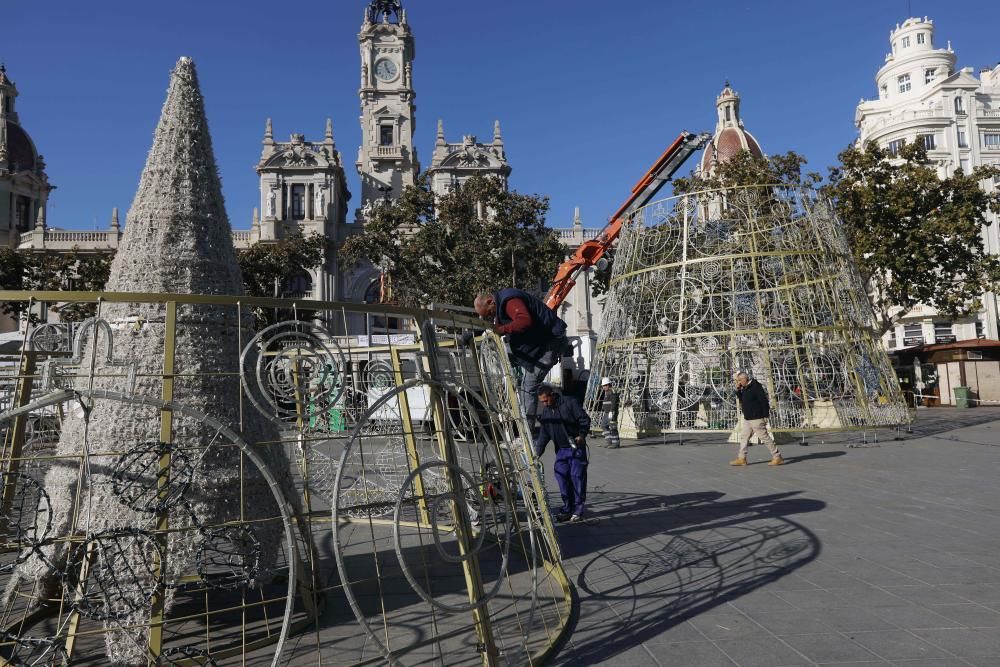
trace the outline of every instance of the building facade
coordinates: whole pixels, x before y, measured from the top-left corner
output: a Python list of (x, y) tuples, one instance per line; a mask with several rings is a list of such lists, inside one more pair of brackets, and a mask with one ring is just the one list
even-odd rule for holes
[[(352, 225), (348, 220), (349, 200), (344, 163), (334, 141), (332, 120), (328, 119), (322, 140), (308, 140), (304, 134), (292, 133), (288, 141), (275, 140), (270, 118), (266, 120), (261, 157), (255, 168), (259, 181), (260, 200), (247, 229), (233, 229), (236, 249), (244, 249), (255, 243), (275, 242), (294, 234), (320, 233), (332, 242), (333, 249), (354, 234), (362, 233), (364, 223), (373, 207), (397, 200), (404, 187), (416, 184), (421, 167), (415, 143), (416, 113), (413, 71), (415, 40), (400, 0), (372, 0), (366, 5), (358, 38), (362, 138), (355, 167), (360, 175), (361, 191)], [(50, 190), (42, 159), (27, 133), (20, 127), (15, 108), (17, 89), (0, 67), (0, 243), (27, 251), (67, 252), (75, 248), (87, 252), (111, 252), (117, 248), (122, 229), (116, 209), (106, 230), (59, 230), (46, 225), (45, 207)], [(440, 122), (430, 175), (435, 193), (444, 194), (477, 173), (498, 176), (506, 186), (511, 171), (497, 120), (492, 143), (479, 143), (471, 134), (456, 144), (446, 142)], [(297, 277), (290, 285), (278, 286), (279, 296), (327, 300), (368, 301), (378, 298), (378, 268), (367, 265), (344, 271), (332, 251), (319, 268)], [(9, 330), (15, 323), (0, 323), (0, 329)]]
[[(875, 77), (878, 99), (860, 101), (854, 120), (859, 131), (858, 146), (873, 141), (894, 154), (904, 143), (922, 142), (942, 178), (960, 169), (967, 173), (974, 167), (987, 164), (1000, 165), (1000, 65), (976, 73), (971, 67), (957, 69), (958, 59), (950, 44), (943, 48), (936, 46), (934, 21), (924, 18), (908, 18), (889, 33), (890, 50)], [(984, 295), (982, 310), (973, 316), (959, 321), (951, 321), (927, 306), (919, 305), (901, 316), (896, 327), (884, 336), (890, 351), (980, 339), (998, 340), (998, 303), (996, 294), (988, 293)], [(1000, 253), (1000, 226), (993, 214), (993, 224), (982, 229), (986, 250), (991, 253)], [(984, 187), (993, 189), (997, 184), (985, 183)]]
[(430, 180), (430, 187), (435, 194), (440, 196), (452, 191), (476, 175), (489, 176), (499, 179), (506, 190), (511, 168), (506, 158), (499, 120), (495, 121), (493, 140), (490, 144), (478, 143), (475, 135), (464, 135), (461, 143), (450, 143), (445, 140), (443, 121), (439, 119), (434, 152), (432, 156), (432, 163), (427, 173)]
[(17, 87), (8, 76), (4, 65), (0, 65), (0, 247), (16, 247), (20, 242), (20, 237), (37, 227), (46, 228), (45, 210), (49, 194), (55, 187), (49, 183), (45, 170), (45, 163), (28, 133), (22, 128), (16, 108), (18, 93)]

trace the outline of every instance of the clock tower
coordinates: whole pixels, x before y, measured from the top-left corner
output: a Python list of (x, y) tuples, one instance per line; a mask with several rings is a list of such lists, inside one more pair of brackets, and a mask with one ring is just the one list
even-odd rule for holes
[(360, 91), (362, 140), (356, 165), (361, 179), (361, 206), (358, 212), (359, 221), (363, 221), (371, 207), (381, 200), (398, 198), (403, 187), (414, 184), (420, 167), (413, 141), (415, 118), (414, 92), (412, 84), (412, 62), (414, 58), (414, 41), (400, 0), (373, 0), (366, 9), (359, 37), (361, 57), (361, 82)]

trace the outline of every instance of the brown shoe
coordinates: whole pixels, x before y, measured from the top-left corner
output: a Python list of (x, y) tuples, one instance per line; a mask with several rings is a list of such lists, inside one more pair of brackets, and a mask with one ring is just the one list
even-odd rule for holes
[(773, 466), (783, 465), (785, 463), (782, 457), (779, 455), (772, 458), (768, 465)]
[(748, 465), (746, 457), (738, 457), (730, 462), (729, 465), (734, 466), (744, 466)]

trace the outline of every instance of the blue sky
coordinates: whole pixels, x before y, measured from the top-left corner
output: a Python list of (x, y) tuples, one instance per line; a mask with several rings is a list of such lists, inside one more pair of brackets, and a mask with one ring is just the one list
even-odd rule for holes
[[(859, 98), (875, 96), (874, 76), (888, 50), (888, 32), (909, 13), (934, 19), (938, 46), (951, 39), (961, 66), (980, 68), (1000, 62), (1000, 3), (993, 0), (883, 0), (824, 2), (804, 0), (609, 2), (605, 0), (505, 0), (501, 2), (458, 0), (404, 0), (416, 39), (417, 147), (425, 167), (429, 164), (438, 117), (443, 119), (450, 142), (471, 133), (489, 141), (494, 119), (501, 119), (515, 190), (551, 196), (550, 226), (568, 226), (574, 206), (580, 206), (586, 226), (601, 226), (656, 157), (680, 130), (711, 131), (714, 127), (714, 99), (727, 79), (742, 96), (744, 122), (769, 154), (795, 150), (810, 159), (809, 168), (824, 172), (856, 134), (852, 118)], [(168, 3), (125, 0), (5, 2), (0, 56), (18, 87), (20, 119), (46, 158), (51, 181), (59, 187), (50, 198), (49, 225), (67, 228), (105, 227), (115, 205), (125, 212), (131, 202), (164, 98), (170, 70), (179, 55), (193, 56), (198, 68), (232, 227), (247, 228), (258, 197), (255, 171), (265, 119), (272, 116), (276, 139), (297, 131), (321, 139), (326, 117), (333, 118), (335, 137), (347, 167), (353, 207), (359, 203), (355, 160), (360, 139), (357, 34), (367, 0), (264, 2), (260, 0), (172, 0)]]

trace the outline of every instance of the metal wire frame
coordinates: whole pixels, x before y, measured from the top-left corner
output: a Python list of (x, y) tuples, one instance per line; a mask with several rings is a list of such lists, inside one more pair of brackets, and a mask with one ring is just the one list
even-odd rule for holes
[[(167, 303), (173, 313), (173, 331), (201, 307), (225, 307), (240, 332), (237, 349), (221, 351), (239, 358), (235, 371), (214, 374), (241, 383), (239, 416), (256, 410), (282, 428), (277, 438), (261, 440), (244, 431), (242, 436), (253, 449), (282, 448), (294, 457), (293, 481), (281, 491), (290, 508), (296, 569), (284, 601), (296, 619), (273, 638), (286, 659), (361, 665), (374, 660), (403, 664), (430, 651), (441, 663), (536, 664), (549, 654), (568, 626), (572, 592), (564, 571), (537, 463), (534, 459), (502, 341), (489, 333), (468, 350), (458, 348), (456, 332), (482, 323), (454, 313), (350, 304), (176, 295), (59, 293), (0, 293), (0, 298), (109, 303)], [(161, 392), (200, 376), (182, 365), (153, 372), (117, 367), (110, 355), (90, 369), (61, 363), (56, 385), (79, 390), (98, 376), (121, 387), (132, 399), (159, 381)], [(145, 471), (158, 491), (152, 495), (125, 491), (129, 499), (148, 509), (169, 511), (185, 468), (184, 455), (169, 461), (171, 451), (155, 448), (123, 458), (124, 469)], [(47, 419), (59, 423), (68, 404), (62, 403), (11, 419), (0, 461), (5, 471), (49, 465), (23, 446)], [(161, 633), (149, 651), (165, 664), (180, 660), (224, 662), (229, 653), (216, 649), (212, 631), (195, 643), (178, 643), (179, 637)], [(357, 494), (338, 497), (333, 480), (342, 480), (350, 452), (366, 450), (366, 480), (378, 480), (381, 488), (367, 491), (383, 501), (359, 504)], [(43, 392), (41, 368), (66, 352), (30, 351), (21, 354), (17, 402), (23, 404)], [(371, 613), (331, 624), (320, 612), (372, 585), (382, 590), (374, 625)], [(416, 323), (410, 336), (361, 337), (344, 335), (351, 317), (410, 320)], [(265, 333), (244, 335), (240, 324), (249, 310), (267, 308), (290, 314), (277, 329), (286, 344), (278, 345)], [(369, 537), (348, 539), (350, 551), (337, 548), (334, 555), (347, 566), (335, 568), (319, 547), (328, 537), (367, 526)], [(467, 558), (449, 562), (456, 549), (467, 549), (470, 534), (483, 550), (506, 544), (507, 560), (478, 567), (481, 551), (467, 550)], [(259, 645), (239, 647), (233, 656), (249, 665), (278, 660), (278, 653)], [(450, 565), (464, 572), (455, 591), (428, 584), (437, 568)], [(364, 648), (372, 643), (366, 622), (392, 641), (374, 656)], [(216, 624), (224, 613), (267, 606), (247, 598), (243, 589), (234, 607), (218, 610)], [(115, 336), (126, 336), (149, 323), (111, 321)], [(380, 563), (391, 554), (411, 575), (394, 577)], [(101, 347), (106, 326), (93, 324), (87, 345)], [(445, 610), (457, 590), (468, 598), (461, 611)], [(164, 523), (148, 531), (160, 537), (184, 529)], [(81, 642), (100, 635), (100, 629), (74, 628)], [(468, 496), (482, 511), (475, 517), (456, 499)], [(207, 582), (181, 590), (185, 595), (208, 594)], [(240, 530), (238, 521), (222, 526), (205, 526), (206, 531)], [(10, 646), (23, 646), (29, 635), (11, 633)], [(223, 546), (242, 542), (239, 535), (217, 536)], [(347, 646), (358, 636), (369, 638), (355, 651)], [(220, 546), (214, 543), (203, 551), (211, 561)], [(500, 521), (488, 524), (481, 527), (489, 509)], [(394, 607), (402, 591), (413, 603)], [(208, 616), (208, 606), (182, 620)], [(421, 636), (427, 618), (435, 630)], [(192, 572), (186, 584), (199, 582), (199, 572)], [(176, 395), (169, 404), (183, 405), (184, 395)], [(373, 567), (359, 567), (359, 552)], [(166, 612), (162, 629), (175, 620)]]
[(771, 427), (776, 431), (844, 430), (909, 423), (910, 416), (885, 351), (881, 346), (861, 277), (852, 260), (844, 233), (829, 204), (806, 188), (764, 185), (697, 192), (657, 201), (633, 213), (619, 241), (588, 398), (588, 409), (599, 411), (598, 378), (611, 377), (622, 398), (622, 430), (636, 432), (732, 431), (740, 420), (733, 388), (734, 375), (742, 370), (757, 378), (768, 392), (771, 403)]

